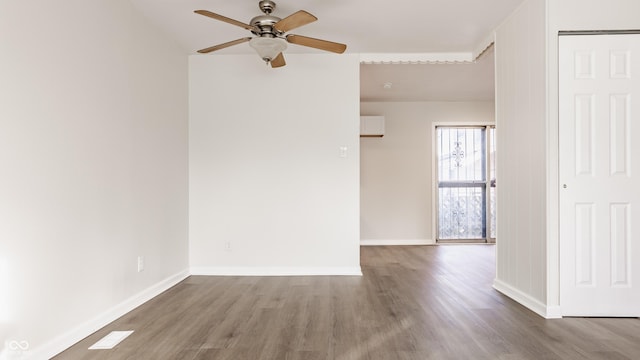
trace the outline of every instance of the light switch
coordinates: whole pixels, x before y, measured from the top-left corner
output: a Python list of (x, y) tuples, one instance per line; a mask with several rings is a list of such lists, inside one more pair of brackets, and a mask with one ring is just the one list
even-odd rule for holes
[(341, 146), (339, 149), (339, 156), (342, 158), (347, 158), (348, 152), (348, 147), (344, 146)]

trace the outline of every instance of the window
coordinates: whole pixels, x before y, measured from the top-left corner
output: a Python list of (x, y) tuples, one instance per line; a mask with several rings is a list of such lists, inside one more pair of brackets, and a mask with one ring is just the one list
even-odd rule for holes
[(437, 241), (493, 242), (496, 236), (495, 225), (495, 199), (496, 195), (495, 180), (495, 129), (492, 125), (481, 127), (436, 127), (437, 149), (438, 208)]

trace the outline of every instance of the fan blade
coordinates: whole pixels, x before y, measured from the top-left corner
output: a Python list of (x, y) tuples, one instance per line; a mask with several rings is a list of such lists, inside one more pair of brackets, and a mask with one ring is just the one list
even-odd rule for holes
[(234, 25), (241, 27), (247, 30), (253, 30), (252, 26), (244, 23), (212, 12), (205, 10), (195, 10), (194, 12), (198, 14), (212, 18), (221, 21)]
[(272, 68), (276, 68), (281, 67), (286, 65), (286, 63), (283, 55), (281, 51), (270, 63)]
[(290, 43), (314, 48), (341, 54), (345, 51), (347, 46), (344, 44), (337, 43), (319, 39), (297, 35), (292, 34), (286, 36), (286, 40)]
[(304, 25), (308, 24), (317, 20), (315, 16), (303, 10), (301, 10), (277, 22), (274, 26), (275, 29), (282, 32), (286, 32)]
[(235, 40), (225, 43), (206, 48), (204, 49), (198, 50), (198, 53), (207, 53), (222, 49), (228, 47), (242, 43), (247, 42), (251, 40), (251, 37), (245, 37), (247, 38), (243, 38)]

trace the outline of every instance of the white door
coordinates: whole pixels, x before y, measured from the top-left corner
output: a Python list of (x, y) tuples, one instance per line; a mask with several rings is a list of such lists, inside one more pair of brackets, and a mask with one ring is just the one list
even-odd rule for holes
[(560, 36), (560, 77), (559, 81), (560, 123), (560, 270), (561, 274), (560, 303), (563, 316), (640, 316), (640, 34), (620, 35), (582, 35)]

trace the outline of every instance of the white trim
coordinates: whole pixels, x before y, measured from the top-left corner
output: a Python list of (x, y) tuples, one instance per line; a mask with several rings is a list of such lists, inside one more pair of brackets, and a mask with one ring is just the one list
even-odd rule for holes
[(546, 318), (549, 319), (558, 319), (563, 317), (562, 310), (561, 312), (561, 307), (556, 305), (552, 306), (548, 305), (546, 308)]
[(432, 239), (438, 239), (438, 228), (439, 224), (438, 217), (439, 197), (438, 174), (437, 168), (438, 166), (437, 132), (438, 121), (434, 121), (429, 129), (430, 133), (430, 138), (432, 146), (431, 153), (431, 185), (432, 195), (431, 200), (432, 213), (431, 220), (432, 224), (431, 228), (432, 232)]
[[(546, 26), (546, 38), (547, 55), (545, 59), (546, 77), (546, 115), (545, 124), (546, 159), (545, 163), (546, 177), (546, 238), (546, 282), (547, 304), (558, 309), (558, 314), (561, 318), (560, 303), (560, 249), (559, 245), (560, 223), (560, 176), (559, 159), (560, 155), (559, 148), (560, 144), (559, 140), (559, 53), (558, 34), (551, 31), (551, 26)], [(549, 20), (549, 6), (546, 6), (545, 18)]]
[(431, 239), (363, 239), (359, 241), (361, 246), (391, 246), (424, 245), (435, 245), (435, 241)]
[(163, 280), (120, 303), (112, 307), (103, 313), (73, 329), (59, 336), (39, 347), (27, 352), (23, 353), (21, 358), (26, 360), (31, 359), (35, 360), (44, 359), (48, 359), (58, 354), (117, 319), (177, 284), (189, 276), (189, 272), (184, 270)]
[(360, 62), (363, 64), (434, 64), (473, 63), (474, 60), (472, 52), (466, 52), (462, 53), (360, 53)]
[(547, 319), (560, 318), (561, 316), (559, 307), (554, 306), (548, 307), (543, 303), (518, 289), (500, 280), (494, 279), (493, 288), (524, 306), (539, 315)]
[(496, 34), (494, 29), (482, 42), (481, 41), (478, 45), (474, 50), (472, 54), (473, 62), (477, 61), (480, 57), (482, 57), (489, 48), (494, 45), (495, 41)]
[(362, 276), (362, 272), (360, 266), (354, 267), (192, 267), (190, 270), (191, 275), (218, 276)]

